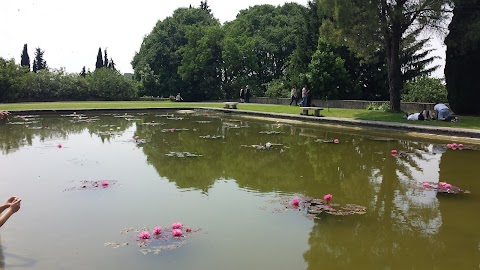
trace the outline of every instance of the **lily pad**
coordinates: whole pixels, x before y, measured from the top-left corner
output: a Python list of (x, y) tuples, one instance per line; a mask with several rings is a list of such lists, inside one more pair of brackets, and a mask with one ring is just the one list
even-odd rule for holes
[(182, 158), (195, 157), (201, 157), (202, 155), (192, 153), (188, 152), (170, 152), (164, 155), (166, 155), (166, 156)]

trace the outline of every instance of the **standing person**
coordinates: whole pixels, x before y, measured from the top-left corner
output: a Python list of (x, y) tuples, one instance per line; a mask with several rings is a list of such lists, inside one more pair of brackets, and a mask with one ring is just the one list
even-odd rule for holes
[(301, 91), (302, 97), (302, 104), (305, 108), (307, 105), (308, 95), (309, 91), (307, 89), (307, 85), (303, 85), (305, 86), (302, 89), (302, 93)]
[(21, 202), (20, 198), (14, 196), (10, 198), (9, 198), (5, 204), (0, 206), (0, 227), (15, 213), (20, 210), (20, 202)]
[(242, 86), (240, 90), (240, 102), (244, 102), (244, 97), (245, 93), (244, 86)]
[(249, 86), (250, 85), (247, 85), (245, 91), (245, 102), (248, 103), (249, 103), (250, 95), (251, 97), (251, 92)]
[(295, 84), (291, 90), (291, 101), (289, 105), (293, 104), (291, 103), (294, 102), (295, 107), (297, 104), (297, 99), (298, 95), (296, 87), (296, 86)]

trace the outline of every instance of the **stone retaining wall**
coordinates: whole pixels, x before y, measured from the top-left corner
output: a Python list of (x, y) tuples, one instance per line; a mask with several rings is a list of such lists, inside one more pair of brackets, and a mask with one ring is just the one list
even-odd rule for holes
[[(313, 99), (311, 102), (312, 106), (335, 108), (363, 109), (366, 109), (367, 106), (372, 103), (379, 104), (379, 105), (389, 101), (374, 101), (352, 100), (321, 100)], [(406, 112), (419, 112), (423, 110), (433, 110), (435, 103), (423, 103), (405, 102), (401, 102), (401, 109)], [(286, 98), (280, 98), (258, 97), (251, 97), (249, 101), (253, 103), (270, 104), (281, 104), (288, 105), (292, 99)]]

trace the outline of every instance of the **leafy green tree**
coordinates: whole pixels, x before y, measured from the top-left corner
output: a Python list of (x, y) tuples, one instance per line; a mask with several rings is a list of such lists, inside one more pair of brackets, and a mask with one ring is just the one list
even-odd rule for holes
[(220, 25), (207, 26), (195, 25), (189, 27), (186, 33), (188, 42), (185, 46), (181, 47), (178, 51), (182, 58), (181, 65), (178, 69), (178, 73), (184, 82), (188, 82), (187, 86), (182, 91), (182, 96), (187, 99), (192, 100), (219, 99), (224, 97), (222, 90), (222, 47), (221, 43), (223, 39), (223, 32)]
[(304, 19), (304, 23), (298, 21), (298, 25), (296, 28), (296, 46), (287, 64), (285, 75), (287, 81), (292, 85), (303, 85), (306, 81), (306, 74), (308, 71), (308, 66), (311, 61), (313, 53), (316, 51), (318, 44), (319, 33), (322, 20), (319, 16), (317, 1), (308, 1), (307, 7), (302, 14)]
[(350, 48), (362, 55), (367, 57), (382, 47), (385, 51), (388, 74), (388, 78), (391, 108), (396, 111), (400, 111), (400, 92), (403, 86), (400, 55), (401, 57), (401, 43), (406, 34), (427, 27), (435, 27), (444, 21), (446, 15), (445, 4), (448, 0), (406, 0), (398, 1), (380, 0), (374, 1), (352, 0), (337, 1), (333, 0), (319, 0), (322, 9), (334, 19), (341, 33), (337, 33)]
[(146, 64), (143, 69), (137, 68), (136, 73), (137, 71), (137, 74), (140, 78), (141, 87), (140, 89), (139, 96), (152, 96), (157, 95), (159, 86), (160, 85), (159, 76), (155, 74), (148, 64)]
[(236, 97), (241, 85), (249, 84), (255, 90), (254, 94), (264, 95), (266, 84), (275, 79), (282, 78), (285, 74), (294, 50), (300, 45), (299, 36), (305, 34), (305, 7), (294, 3), (288, 3), (277, 8), (271, 5), (258, 5), (242, 11), (238, 14), (235, 20), (225, 24), (225, 37), (223, 47), (223, 53), (225, 82), (224, 87), (228, 97)]
[(6, 60), (0, 57), (0, 102), (9, 102), (17, 100), (20, 92), (25, 88), (25, 82), (28, 71), (27, 67), (18, 66), (13, 59), (9, 60)]
[(98, 69), (104, 67), (104, 65), (103, 61), (101, 48), (99, 48), (97, 56), (96, 65), (95, 64), (96, 69)]
[(41, 70), (49, 68), (47, 66), (46, 60), (45, 62), (44, 57), (44, 51), (42, 50), (38, 47), (35, 51), (35, 58), (33, 66), (33, 71), (36, 72), (40, 71)]
[(23, 50), (21, 56), (21, 66), (28, 67), (29, 71), (30, 69), (30, 59), (28, 53), (27, 44), (24, 44)]
[(351, 99), (356, 97), (357, 93), (352, 93), (352, 85), (350, 81), (350, 78), (345, 67), (345, 60), (338, 55), (335, 54), (331, 45), (326, 42), (321, 40), (317, 50), (314, 54), (311, 62), (309, 66), (309, 72), (307, 76), (310, 84), (310, 96), (313, 98), (323, 98), (327, 97), (331, 99), (342, 99), (349, 98)]
[(413, 81), (407, 83), (404, 88), (402, 96), (402, 100), (406, 102), (418, 102), (441, 103), (447, 103), (447, 91), (445, 86), (440, 79), (424, 76), (418, 78)]
[(110, 100), (123, 100), (132, 98), (137, 97), (138, 90), (138, 86), (136, 81), (128, 79), (122, 75), (118, 72), (110, 69), (104, 68), (99, 68), (89, 75), (87, 78), (89, 85), (89, 98), (93, 99)]
[[(140, 72), (147, 64), (158, 78), (158, 86), (155, 93), (150, 94), (157, 96), (168, 96), (178, 92), (182, 92), (182, 89), (191, 89), (195, 86), (192, 81), (184, 81), (179, 73), (179, 68), (182, 64), (183, 55), (188, 55), (182, 47), (186, 46), (189, 41), (187, 35), (187, 31), (193, 26), (205, 27), (219, 25), (219, 21), (211, 15), (198, 8), (180, 8), (176, 10), (172, 16), (158, 22), (150, 34), (144, 38), (140, 50), (135, 55), (132, 61), (132, 65), (135, 71), (135, 77), (138, 81), (141, 77)], [(187, 90), (193, 96), (187, 96), (181, 95), (186, 99), (193, 98), (194, 90)]]
[(478, 66), (480, 62), (480, 0), (455, 0), (454, 15), (449, 26), (449, 33), (445, 40), (447, 46), (445, 72), (445, 77), (447, 85), (449, 103), (453, 111), (457, 113), (472, 114), (480, 114), (480, 77), (478, 71)]

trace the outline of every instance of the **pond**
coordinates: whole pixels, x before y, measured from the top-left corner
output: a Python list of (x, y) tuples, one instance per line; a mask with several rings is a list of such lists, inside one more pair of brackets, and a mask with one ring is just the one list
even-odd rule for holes
[[(480, 218), (478, 214), (480, 183), (476, 169), (480, 161), (480, 153), (475, 145), (465, 145), (463, 150), (446, 148), (449, 142), (407, 138), (397, 134), (374, 135), (310, 125), (271, 121), (205, 111), (151, 111), (101, 114), (35, 115), (12, 118), (0, 126), (0, 194), (3, 201), (13, 194), (22, 198), (22, 208), (1, 229), (0, 261), (5, 269), (320, 269), (474, 269), (480, 266)], [(446, 182), (463, 190), (458, 194), (441, 193), (438, 182)], [(174, 237), (171, 225), (182, 222), (181, 237)], [(143, 240), (137, 236), (145, 231), (151, 234)], [(333, 196), (330, 202), (322, 201), (327, 193)], [(154, 234), (155, 227), (162, 227), (160, 234)], [(291, 205), (297, 199), (300, 205)]]

